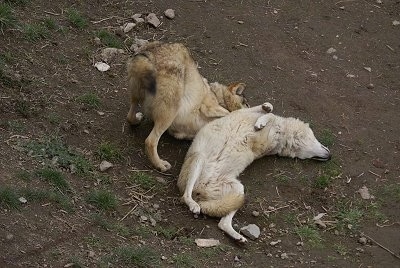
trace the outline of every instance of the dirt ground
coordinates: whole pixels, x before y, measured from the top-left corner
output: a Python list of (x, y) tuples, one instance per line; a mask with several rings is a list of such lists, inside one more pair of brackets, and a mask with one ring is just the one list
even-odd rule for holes
[[(0, 8), (0, 267), (400, 267), (400, 94), (400, 0), (297, 1), (209, 1), (205, 0), (137, 1), (55, 1), (1, 0)], [(134, 128), (128, 126), (125, 119), (129, 107), (126, 89), (125, 63), (135, 38), (184, 43), (192, 51), (202, 73), (208, 80), (226, 83), (241, 81), (247, 84), (245, 95), (253, 106), (270, 100), (277, 115), (297, 117), (310, 123), (318, 139), (332, 150), (333, 159), (327, 163), (272, 157), (266, 157), (254, 162), (240, 177), (246, 187), (246, 204), (234, 217), (235, 229), (254, 223), (261, 228), (261, 237), (239, 246), (217, 228), (218, 219), (201, 216), (196, 219), (180, 201), (175, 182), (190, 142), (176, 140), (166, 134), (160, 140), (160, 154), (174, 166), (166, 175), (153, 170), (144, 153), (144, 141), (152, 128), (149, 120)], [(108, 72), (100, 72), (93, 66), (104, 47), (118, 47), (126, 51), (112, 61)], [(132, 20), (131, 15), (138, 13), (146, 15), (152, 11), (162, 20), (158, 28), (140, 22), (127, 34), (119, 28)], [(193, 241), (197, 238), (216, 238), (222, 244), (212, 248), (199, 248)], [(99, 165), (105, 159), (115, 166), (104, 172), (99, 171)], [(175, 9), (175, 19), (166, 19), (163, 12), (169, 8)], [(364, 186), (371, 196), (361, 196), (359, 190)], [(313, 218), (321, 213), (325, 213), (319, 222)]]

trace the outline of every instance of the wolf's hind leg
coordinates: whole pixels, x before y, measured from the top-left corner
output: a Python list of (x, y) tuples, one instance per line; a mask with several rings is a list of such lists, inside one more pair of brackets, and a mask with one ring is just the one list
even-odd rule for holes
[(137, 112), (136, 111), (138, 103), (138, 99), (136, 97), (132, 96), (131, 99), (131, 104), (130, 109), (127, 115), (127, 120), (131, 125), (135, 125), (139, 124), (142, 120), (143, 118), (143, 114), (140, 112), (135, 113)]
[(233, 217), (235, 214), (237, 210), (230, 212), (229, 214), (221, 218), (221, 219), (218, 225), (219, 228), (233, 238), (239, 242), (243, 243), (247, 242), (247, 239), (243, 236), (233, 229), (232, 222)]

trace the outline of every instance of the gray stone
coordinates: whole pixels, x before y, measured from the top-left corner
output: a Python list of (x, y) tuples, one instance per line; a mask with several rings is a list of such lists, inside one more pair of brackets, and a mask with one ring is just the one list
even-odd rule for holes
[(165, 9), (164, 15), (169, 19), (174, 19), (175, 17), (175, 11), (172, 9), (167, 9), (166, 11)]
[(151, 25), (155, 27), (156, 28), (161, 24), (160, 20), (158, 18), (154, 13), (151, 13), (146, 16), (146, 22)]
[(253, 240), (257, 239), (260, 235), (260, 228), (256, 225), (254, 224), (250, 224), (246, 226), (241, 228), (240, 231), (242, 234)]
[(101, 162), (99, 168), (101, 169), (99, 170), (103, 172), (105, 171), (114, 166), (113, 165), (113, 164), (109, 162), (104, 160), (104, 161)]

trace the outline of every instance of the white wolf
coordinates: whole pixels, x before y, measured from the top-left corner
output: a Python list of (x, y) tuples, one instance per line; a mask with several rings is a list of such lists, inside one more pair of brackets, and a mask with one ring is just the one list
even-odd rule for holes
[(183, 194), (182, 201), (186, 203), (193, 213), (201, 213), (222, 218), (217, 226), (233, 238), (241, 242), (247, 242), (245, 238), (232, 228), (232, 219), (235, 213), (244, 204), (244, 187), (237, 178), (242, 171), (256, 159), (266, 155), (278, 154), (282, 156), (295, 157), (302, 159), (308, 158), (325, 161), (330, 159), (330, 151), (317, 140), (308, 124), (294, 118), (285, 118), (272, 114), (272, 106), (269, 102), (262, 105), (235, 111), (224, 117), (211, 122), (202, 128), (198, 133), (188, 151), (178, 179), (178, 187)]

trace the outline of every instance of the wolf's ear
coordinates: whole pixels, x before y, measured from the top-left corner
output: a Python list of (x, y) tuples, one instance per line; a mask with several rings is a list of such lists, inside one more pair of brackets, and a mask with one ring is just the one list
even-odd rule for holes
[(200, 108), (201, 113), (204, 115), (209, 118), (216, 118), (223, 117), (229, 114), (229, 111), (219, 105), (213, 106), (208, 106), (204, 104), (202, 104)]
[(233, 83), (235, 84), (230, 84), (228, 87), (228, 89), (232, 94), (237, 95), (242, 95), (242, 94), (244, 90), (246, 85), (243, 83)]

